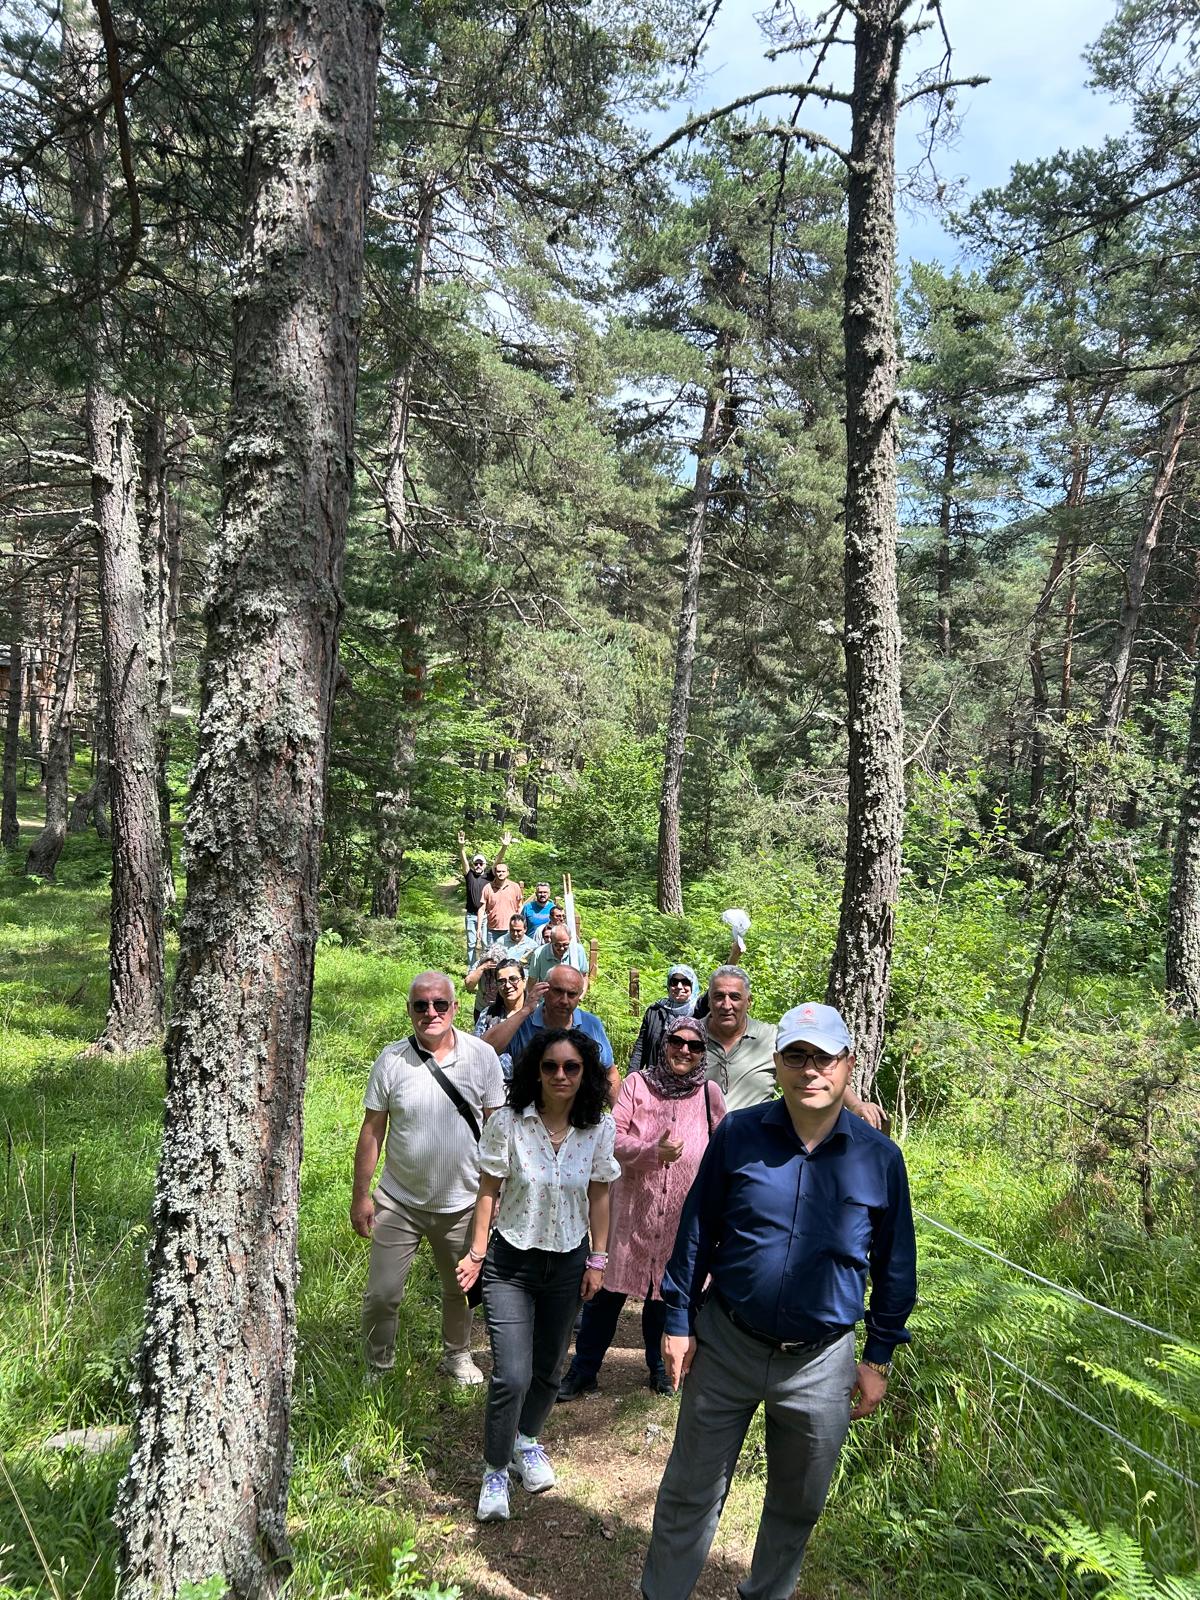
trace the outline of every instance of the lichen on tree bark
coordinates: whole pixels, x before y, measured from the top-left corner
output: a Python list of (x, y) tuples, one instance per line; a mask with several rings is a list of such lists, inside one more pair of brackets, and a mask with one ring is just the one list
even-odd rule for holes
[(131, 1464), (118, 1498), (123, 1597), (146, 1600), (218, 1572), (238, 1598), (276, 1593), (289, 1570), (286, 1511), (295, 1312), (297, 1201), (317, 907), (316, 892), (352, 452), (364, 214), (381, 16), (376, 0), (280, 0), (260, 15), (247, 178), (248, 212), (238, 286), (232, 407), (225, 458), (222, 524), (211, 580), (198, 751), (185, 835), (188, 887), (168, 1056), (164, 1142), (155, 1195), (146, 1327), (138, 1365), (138, 1409)]

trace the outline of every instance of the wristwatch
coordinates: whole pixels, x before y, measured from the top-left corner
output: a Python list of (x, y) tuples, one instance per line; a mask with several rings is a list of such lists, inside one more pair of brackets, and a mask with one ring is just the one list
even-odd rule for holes
[(890, 1376), (892, 1365), (891, 1361), (884, 1363), (880, 1363), (868, 1360), (864, 1358), (859, 1364), (864, 1366), (886, 1379)]

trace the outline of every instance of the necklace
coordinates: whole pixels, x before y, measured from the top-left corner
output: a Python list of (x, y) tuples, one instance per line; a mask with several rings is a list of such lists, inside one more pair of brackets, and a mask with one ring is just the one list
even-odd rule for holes
[(557, 1152), (570, 1132), (569, 1124), (556, 1134), (542, 1118), (544, 1128), (553, 1148)]

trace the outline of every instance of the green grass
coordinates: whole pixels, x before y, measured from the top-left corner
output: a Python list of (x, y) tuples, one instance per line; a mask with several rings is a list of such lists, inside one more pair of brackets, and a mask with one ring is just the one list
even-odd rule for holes
[[(105, 1011), (106, 859), (94, 839), (70, 839), (55, 886), (24, 880), (14, 856), (0, 874), (0, 1125), (5, 1141), (0, 1273), (0, 1447), (11, 1484), (0, 1490), (0, 1595), (112, 1596), (115, 1542), (109, 1516), (124, 1456), (45, 1452), (44, 1439), (63, 1428), (129, 1423), (131, 1366), (140, 1324), (146, 1223), (160, 1130), (162, 1071), (158, 1058), (80, 1060), (79, 1051), (100, 1031)], [(1156, 1372), (1154, 1341), (1045, 1292), (928, 1228), (922, 1230), (922, 1302), (885, 1411), (853, 1432), (832, 1504), (813, 1541), (804, 1587), (813, 1594), (882, 1600), (1097, 1594), (1094, 1579), (1058, 1571), (1026, 1526), (1068, 1520), (1134, 1531), (1152, 1571), (1193, 1571), (1200, 1533), (1195, 1492), (1137, 1458), (1000, 1365), (988, 1352), (1004, 1354), (1151, 1453), (1200, 1480), (1200, 1431), (1186, 1420), (1200, 1405), (1187, 1372)], [(403, 1032), (405, 984), (418, 967), (459, 962), (458, 897), (437, 890), (430, 856), (392, 928), (336, 921), (318, 953), (303, 1176), (292, 1514), (298, 1595), (394, 1594), (392, 1551), (413, 1535), (427, 1549), (434, 1535), (405, 1505), (397, 1482), (435, 1447), (448, 1407), (479, 1408), (482, 1396), (452, 1391), (434, 1379), (438, 1313), (432, 1273), (421, 1259), (402, 1314), (398, 1381), (373, 1393), (363, 1390), (356, 1329), (367, 1251), (346, 1224), (350, 1166), (367, 1067), (382, 1042)], [(1008, 1058), (1016, 980), (996, 957), (1006, 925), (994, 907), (987, 922), (970, 902), (941, 912), (920, 1006), (897, 1030), (927, 1112), (907, 1147), (919, 1207), (1048, 1276), (1169, 1329), (1198, 1329), (1200, 1270), (1186, 1208), (1168, 1208), (1157, 1239), (1136, 1232), (1127, 1197), (1025, 1143), (1029, 1117), (1008, 1133), (985, 1091)], [(640, 967), (649, 1000), (670, 956), (709, 968), (725, 954), (720, 906), (749, 899), (756, 920), (751, 953), (763, 1015), (817, 983), (832, 920), (827, 894), (800, 872), (773, 876), (764, 868), (749, 885), (715, 879), (690, 891), (696, 934), (640, 899), (619, 904), (598, 888), (580, 892), (586, 932), (601, 939), (601, 972), (589, 1003), (605, 1017), (620, 1056), (636, 1030), (626, 991), (628, 967)], [(908, 908), (898, 986), (916, 992), (933, 915), (924, 901)], [(756, 1424), (729, 1515), (753, 1522), (764, 1463)], [(1167, 1403), (1158, 1407), (1081, 1367), (1082, 1360), (1161, 1386)], [(1064, 1000), (1048, 985), (1047, 1010)]]

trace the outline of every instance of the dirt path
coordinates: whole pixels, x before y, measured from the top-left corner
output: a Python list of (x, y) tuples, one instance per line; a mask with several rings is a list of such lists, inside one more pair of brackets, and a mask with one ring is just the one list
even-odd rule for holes
[[(647, 1387), (637, 1310), (625, 1312), (600, 1377), (602, 1393), (556, 1407), (542, 1437), (559, 1479), (556, 1489), (533, 1497), (513, 1482), (510, 1522), (480, 1526), (473, 1517), (480, 1481), (482, 1406), (444, 1403), (438, 1440), (426, 1456), (424, 1475), (407, 1478), (399, 1488), (408, 1506), (422, 1519), (417, 1541), (436, 1561), (441, 1580), (458, 1582), (467, 1600), (632, 1600), (637, 1594), (657, 1489), (672, 1443), (678, 1401), (653, 1396)], [(733, 1488), (713, 1550), (695, 1594), (697, 1600), (729, 1600), (747, 1567), (763, 1491), (757, 1477), (739, 1477)], [(486, 1347), (475, 1356), (486, 1372), (491, 1368)]]

